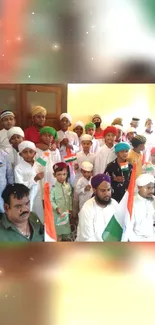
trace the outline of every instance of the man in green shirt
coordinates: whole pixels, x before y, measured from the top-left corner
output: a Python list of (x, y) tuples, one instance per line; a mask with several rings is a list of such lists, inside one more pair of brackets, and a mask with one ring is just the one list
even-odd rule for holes
[(4, 202), (4, 208), (5, 212), (0, 221), (0, 242), (44, 242), (44, 228), (37, 216), (33, 213), (30, 212), (29, 189), (25, 185), (16, 183), (12, 185), (7, 185), (2, 194), (2, 198)]

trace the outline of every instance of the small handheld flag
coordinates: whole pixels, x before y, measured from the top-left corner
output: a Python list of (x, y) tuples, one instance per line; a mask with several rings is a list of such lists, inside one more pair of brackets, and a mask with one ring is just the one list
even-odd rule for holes
[(41, 166), (45, 167), (47, 163), (47, 159), (49, 156), (49, 152), (45, 152), (42, 157), (40, 157), (36, 160)]

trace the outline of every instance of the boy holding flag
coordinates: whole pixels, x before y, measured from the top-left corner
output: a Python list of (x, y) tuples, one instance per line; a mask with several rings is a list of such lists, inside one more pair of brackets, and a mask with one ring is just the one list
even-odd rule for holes
[(116, 200), (118, 202), (120, 202), (128, 188), (131, 175), (132, 169), (133, 168), (131, 164), (127, 162), (128, 153), (130, 149), (130, 145), (129, 144), (124, 142), (120, 142), (114, 146), (115, 153), (118, 157), (106, 167), (105, 173), (108, 174), (111, 178), (111, 184), (113, 189), (112, 198)]

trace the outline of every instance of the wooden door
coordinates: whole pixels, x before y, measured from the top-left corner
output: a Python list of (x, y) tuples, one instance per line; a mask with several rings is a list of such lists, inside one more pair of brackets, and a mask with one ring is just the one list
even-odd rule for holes
[[(20, 85), (16, 84), (0, 84), (0, 111), (6, 110), (10, 110), (14, 113), (16, 117), (17, 125), (21, 125), (22, 115), (21, 116), (20, 103)], [(0, 129), (2, 129), (2, 125), (0, 125)]]
[(47, 111), (46, 125), (51, 126), (57, 129), (58, 131), (59, 127), (59, 117), (62, 112), (66, 112), (67, 108), (67, 86), (59, 85), (36, 85), (28, 84), (26, 85), (21, 85), (21, 100), (22, 106), (21, 110), (22, 118), (22, 127), (25, 128), (31, 125), (31, 107), (37, 105), (45, 107)]

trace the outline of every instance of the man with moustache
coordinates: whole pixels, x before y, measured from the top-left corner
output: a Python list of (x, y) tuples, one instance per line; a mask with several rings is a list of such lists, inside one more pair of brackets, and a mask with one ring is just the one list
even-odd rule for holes
[(91, 183), (94, 192), (94, 196), (85, 203), (82, 208), (79, 214), (79, 222), (77, 231), (77, 235), (76, 242), (103, 242), (102, 236), (104, 231), (110, 220), (114, 216), (119, 204), (115, 200), (111, 198), (112, 195), (111, 180), (109, 176), (105, 174), (98, 174), (92, 178)]
[(123, 236), (123, 241), (138, 242), (154, 242), (155, 240), (155, 230), (154, 226), (155, 222), (155, 199), (153, 195), (154, 191), (154, 176), (147, 173), (145, 174), (141, 174), (136, 180), (137, 193), (135, 194), (133, 204), (133, 208), (131, 221), (126, 225), (126, 229)]
[(26, 186), (22, 184), (15, 183), (12, 185), (7, 185), (2, 194), (2, 198), (4, 202), (4, 207), (5, 213), (4, 213), (0, 222), (0, 242), (44, 242), (44, 230), (43, 226), (40, 221), (35, 214), (30, 212), (30, 207), (29, 190)]

